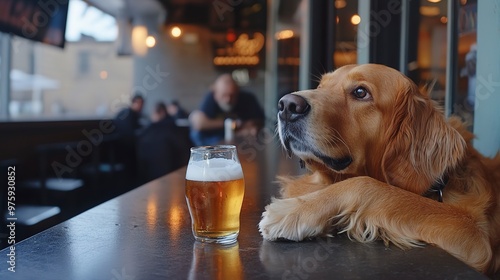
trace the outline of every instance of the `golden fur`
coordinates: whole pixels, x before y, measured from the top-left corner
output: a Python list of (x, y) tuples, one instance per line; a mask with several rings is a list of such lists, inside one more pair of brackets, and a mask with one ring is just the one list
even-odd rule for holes
[[(367, 64), (345, 66), (323, 76), (318, 88), (292, 93), (305, 98), (310, 110), (298, 119), (292, 121), (280, 118), (278, 128), (282, 145), (306, 163), (310, 173), (299, 178), (280, 178), (282, 198), (273, 200), (266, 208), (259, 226), (260, 231), (265, 239), (274, 240), (281, 238), (298, 241), (332, 231), (332, 226), (356, 240), (363, 242), (381, 239), (403, 248), (418, 246), (424, 243), (435, 244), (481, 272), (492, 274), (500, 269), (500, 153), (493, 159), (484, 157), (474, 149), (471, 142), (473, 137), (456, 117), (447, 122), (434, 102), (417, 88), (413, 82), (396, 70), (381, 65)], [(449, 178), (443, 192), (443, 202), (438, 202), (435, 195), (426, 195), (432, 184)], [(337, 170), (326, 161), (351, 158), (347, 167)], [(366, 89), (367, 96), (352, 94), (359, 87)]]

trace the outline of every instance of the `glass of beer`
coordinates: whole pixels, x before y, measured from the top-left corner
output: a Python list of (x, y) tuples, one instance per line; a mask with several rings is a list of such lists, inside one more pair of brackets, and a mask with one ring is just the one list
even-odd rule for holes
[(195, 147), (191, 148), (191, 153), (186, 174), (186, 198), (191, 218), (193, 234), (196, 240), (209, 243), (231, 244), (237, 241), (240, 225), (240, 214), (244, 193), (245, 186), (242, 169), (237, 154), (235, 145), (220, 145), (218, 146), (209, 146)]

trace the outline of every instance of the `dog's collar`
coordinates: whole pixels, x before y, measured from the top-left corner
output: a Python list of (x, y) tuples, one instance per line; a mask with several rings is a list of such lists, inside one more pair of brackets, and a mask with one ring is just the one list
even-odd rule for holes
[(443, 202), (443, 190), (446, 185), (447, 184), (449, 179), (447, 175), (445, 174), (432, 185), (428, 191), (428, 193), (437, 193), (439, 202)]

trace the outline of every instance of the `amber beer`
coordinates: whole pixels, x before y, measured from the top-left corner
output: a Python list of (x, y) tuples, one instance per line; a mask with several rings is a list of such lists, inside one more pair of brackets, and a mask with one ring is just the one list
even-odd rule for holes
[[(227, 145), (223, 146), (192, 148), (192, 154), (186, 174), (186, 198), (191, 217), (193, 234), (198, 241), (213, 243), (221, 243), (228, 244), (236, 242), (240, 226), (240, 214), (244, 193), (245, 185), (241, 166), (236, 155), (236, 150), (234, 146)], [(193, 152), (200, 152), (193, 149), (203, 149), (203, 157), (193, 156)], [(201, 158), (201, 160), (196, 160), (196, 158)], [(226, 153), (230, 155), (223, 155)]]

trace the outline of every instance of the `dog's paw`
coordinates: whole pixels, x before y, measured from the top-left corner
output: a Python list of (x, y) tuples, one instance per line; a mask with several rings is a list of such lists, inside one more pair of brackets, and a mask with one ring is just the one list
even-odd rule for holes
[(299, 198), (291, 198), (287, 199), (273, 199), (272, 203), (265, 207), (265, 211), (262, 215), (262, 219), (259, 224), (259, 231), (265, 239), (273, 241), (279, 239), (284, 239), (296, 241), (300, 241), (308, 237), (316, 236), (324, 232), (326, 225), (326, 221), (321, 220), (318, 213), (312, 208), (307, 206), (303, 200)]

